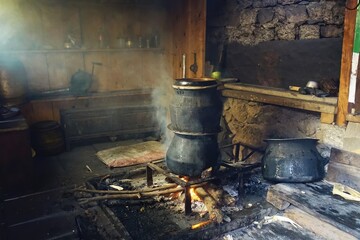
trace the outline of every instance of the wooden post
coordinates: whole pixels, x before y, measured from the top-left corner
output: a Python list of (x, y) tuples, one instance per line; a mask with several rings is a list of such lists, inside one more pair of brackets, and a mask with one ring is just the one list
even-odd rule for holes
[[(357, 10), (351, 10), (345, 9), (344, 30), (342, 50), (341, 68), (340, 77), (340, 81), (338, 103), (338, 109), (336, 123), (341, 126), (346, 123), (346, 115), (348, 112), (348, 101), (349, 87), (351, 68), (351, 64), (353, 48), (355, 28), (355, 24), (356, 20)], [(346, 3), (349, 8), (354, 8), (357, 4), (357, 0), (348, 0)]]
[(147, 185), (149, 187), (153, 185), (153, 171), (148, 165), (146, 168)]
[(191, 208), (191, 199), (190, 188), (191, 187), (187, 186), (183, 189), (185, 189), (185, 215), (190, 215), (192, 211)]

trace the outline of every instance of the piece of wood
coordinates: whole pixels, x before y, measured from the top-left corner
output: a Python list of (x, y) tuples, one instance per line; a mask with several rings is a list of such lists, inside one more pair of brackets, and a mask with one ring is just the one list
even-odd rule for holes
[(50, 120), (54, 119), (53, 114), (52, 103), (50, 102), (44, 102), (40, 103), (32, 104), (32, 121), (34, 122)]
[(360, 223), (358, 220), (360, 217), (360, 205), (356, 203), (337, 198), (332, 195), (332, 185), (322, 182), (315, 182), (317, 183), (299, 184), (277, 184), (270, 187), (271, 191), (283, 200), (287, 201), (291, 204), (309, 214), (340, 229), (345, 232), (347, 232), (355, 237), (360, 238)]
[(329, 113), (321, 113), (320, 118), (320, 122), (322, 123), (331, 124), (333, 123), (335, 118), (335, 114)]
[(207, 189), (206, 190), (210, 195), (217, 203), (217, 204), (221, 204), (222, 202), (222, 196), (224, 192), (222, 189), (217, 188), (214, 186), (210, 186), (210, 184), (203, 188)]
[(63, 49), (65, 39), (62, 20), (62, 7), (59, 3), (53, 2), (52, 3), (48, 2), (48, 3), (40, 5), (42, 22), (43, 44), (42, 48), (49, 49)]
[(349, 151), (359, 154), (360, 154), (360, 123), (349, 122), (347, 125), (344, 136), (343, 137), (343, 149)]
[(236, 199), (222, 189), (218, 188), (214, 185), (210, 184), (207, 184), (204, 188), (214, 199), (219, 205), (231, 206), (235, 205), (236, 201)]
[(224, 215), (223, 214), (219, 208), (217, 207), (217, 203), (206, 190), (202, 187), (197, 187), (194, 189), (196, 194), (202, 199), (209, 213), (209, 219), (212, 220), (217, 221), (215, 222), (219, 223), (223, 222)]
[(275, 193), (270, 189), (269, 189), (267, 193), (266, 200), (268, 202), (278, 209), (280, 210), (284, 210), (290, 206), (290, 203), (278, 197), (279, 196)]
[(71, 191), (87, 192), (91, 193), (106, 194), (141, 194), (147, 192), (151, 192), (168, 189), (177, 187), (179, 185), (175, 184), (167, 184), (162, 186), (151, 188), (146, 188), (139, 190), (124, 190), (120, 191), (108, 190), (100, 190), (86, 189), (80, 188), (74, 189)]
[(49, 79), (49, 89), (62, 89), (70, 87), (70, 81), (72, 76), (80, 69), (84, 69), (83, 61), (83, 57), (82, 53), (71, 52), (67, 53), (47, 53), (46, 55), (47, 63), (47, 67)]
[(222, 95), (225, 97), (235, 98), (244, 100), (264, 103), (294, 108), (311, 111), (317, 112), (328, 113), (332, 114), (336, 113), (336, 106), (334, 105), (324, 103), (314, 102), (288, 98), (257, 93), (247, 92), (248, 91), (230, 90), (226, 89), (222, 91)]
[(360, 191), (360, 168), (340, 163), (334, 162), (330, 162), (328, 167), (328, 171), (326, 177), (326, 179), (332, 182), (337, 182), (345, 185)]
[[(171, 52), (173, 56), (173, 69), (174, 71), (173, 78), (182, 78), (182, 68), (181, 64), (182, 55), (186, 53), (186, 77), (204, 77), (205, 51), (205, 44), (206, 10), (206, 1), (202, 0), (197, 1), (187, 0), (178, 0), (173, 2), (170, 9), (172, 21), (171, 32), (175, 29), (177, 30), (173, 32), (172, 39), (173, 43)], [(193, 53), (196, 52), (197, 58), (198, 70), (196, 74), (190, 71), (190, 65), (194, 63)]]
[(227, 83), (223, 85), (227, 89), (244, 91), (248, 92), (264, 94), (268, 95), (294, 99), (309, 101), (313, 102), (326, 103), (332, 105), (336, 105), (337, 103), (337, 98), (335, 97), (318, 97), (311, 95), (306, 95), (296, 92), (283, 89), (263, 86), (259, 86), (241, 83)]
[(348, 114), (346, 116), (346, 121), (351, 122), (360, 123), (360, 115), (356, 115)]
[(162, 195), (166, 195), (171, 193), (182, 192), (184, 188), (179, 187), (175, 188), (164, 190), (150, 192), (123, 194), (111, 194), (87, 198), (84, 198), (78, 199), (81, 204), (85, 204), (90, 202), (103, 200), (118, 199), (143, 199)]
[[(343, 38), (342, 53), (341, 64), (340, 77), (340, 81), (338, 99), (338, 112), (336, 121), (337, 125), (343, 126), (346, 122), (346, 115), (348, 112), (348, 99), (350, 78), (352, 62), (352, 56), (355, 28), (356, 17), (357, 11), (345, 9), (344, 28)], [(357, 5), (357, 0), (348, 0), (346, 3), (348, 7), (352, 8)]]
[(307, 229), (328, 240), (337, 240), (342, 239), (353, 240), (358, 239), (348, 233), (337, 228), (332, 225), (321, 220), (303, 211), (298, 208), (291, 206), (285, 210), (285, 212), (284, 216), (285, 216), (291, 219), (303, 227)]
[(348, 165), (360, 168), (360, 154), (358, 154), (348, 151), (342, 149), (338, 149), (333, 147), (331, 150), (330, 157), (330, 164), (334, 162)]
[(16, 54), (13, 54), (16, 56), (21, 60), (25, 68), (27, 77), (29, 92), (40, 92), (44, 91), (49, 90), (49, 78), (47, 68), (47, 61), (46, 56), (45, 54), (37, 53), (30, 54), (24, 53), (20, 53)]

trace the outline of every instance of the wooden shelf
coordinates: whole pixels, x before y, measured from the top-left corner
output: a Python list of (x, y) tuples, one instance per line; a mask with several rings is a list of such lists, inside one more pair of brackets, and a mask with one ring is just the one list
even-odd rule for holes
[(43, 95), (35, 96), (30, 99), (31, 102), (45, 102), (49, 101), (53, 102), (60, 101), (79, 100), (84, 99), (108, 98), (120, 96), (133, 95), (151, 95), (153, 89), (137, 89), (133, 90), (125, 90), (110, 92), (106, 92), (88, 93), (81, 95), (77, 96), (69, 93), (65, 94), (61, 94)]
[(292, 91), (279, 89), (275, 88), (256, 86), (246, 84), (236, 83), (230, 83), (224, 85), (224, 89), (222, 91), (222, 95), (226, 97), (236, 98), (245, 100), (264, 103), (287, 107), (317, 112), (321, 113), (321, 122), (326, 123), (332, 123), (335, 115), (337, 111), (337, 97), (327, 97), (322, 98), (309, 95), (303, 95)]
[(103, 52), (162, 52), (165, 50), (161, 48), (105, 48), (103, 49), (63, 49), (35, 50), (0, 50), (0, 53), (27, 53), (31, 54), (31, 53), (35, 54), (44, 53), (42, 54), (53, 53), (82, 53)]

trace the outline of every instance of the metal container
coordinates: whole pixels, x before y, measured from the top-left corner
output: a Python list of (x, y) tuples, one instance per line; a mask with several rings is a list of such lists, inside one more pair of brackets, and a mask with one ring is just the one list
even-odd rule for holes
[(196, 177), (201, 175), (202, 171), (210, 167), (214, 167), (219, 165), (219, 150), (217, 140), (217, 135), (188, 135), (180, 134), (175, 132), (175, 134), (166, 154), (166, 165), (173, 173), (184, 176)]
[(269, 139), (265, 140), (268, 144), (262, 159), (262, 172), (264, 179), (276, 182), (308, 182), (317, 181), (323, 179), (325, 175), (324, 167), (327, 163), (326, 159), (322, 158), (316, 148), (317, 139), (307, 138), (295, 138), (293, 139)]
[(0, 104), (8, 107), (20, 105), (26, 101), (27, 88), (26, 79), (26, 75), (25, 70), (23, 65), (20, 61), (8, 58), (0, 58)]
[(177, 131), (183, 132), (204, 133), (218, 133), (220, 129), (219, 125), (222, 108), (222, 104), (219, 93), (217, 90), (217, 83), (215, 79), (207, 78), (187, 78), (183, 79), (177, 79), (173, 85), (175, 92), (173, 99), (170, 105), (171, 128)]

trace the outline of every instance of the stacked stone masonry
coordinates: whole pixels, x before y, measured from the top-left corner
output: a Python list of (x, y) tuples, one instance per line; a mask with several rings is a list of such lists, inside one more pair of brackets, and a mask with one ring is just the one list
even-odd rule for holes
[(221, 42), (225, 40), (228, 42), (237, 42), (244, 45), (255, 45), (261, 42), (279, 40), (297, 40), (306, 39), (335, 38), (342, 37), (343, 32), (344, 10), (345, 1), (337, 0), (314, 0), (310, 1), (292, 0), (228, 0), (214, 1), (213, 6), (216, 10), (209, 11), (208, 20), (208, 41), (213, 42)]

